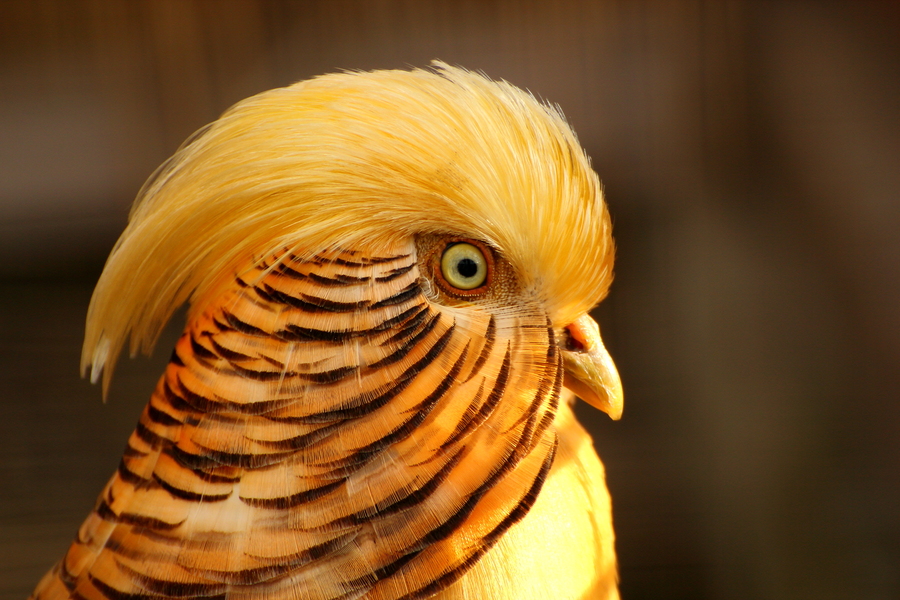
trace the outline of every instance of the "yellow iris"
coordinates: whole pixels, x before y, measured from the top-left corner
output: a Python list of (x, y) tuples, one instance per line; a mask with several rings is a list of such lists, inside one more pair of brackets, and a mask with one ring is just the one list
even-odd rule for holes
[(463, 290), (470, 290), (481, 286), (487, 278), (488, 266), (487, 261), (481, 250), (472, 244), (464, 243), (457, 243), (447, 248), (444, 252), (441, 259), (441, 271), (447, 283), (456, 288)]

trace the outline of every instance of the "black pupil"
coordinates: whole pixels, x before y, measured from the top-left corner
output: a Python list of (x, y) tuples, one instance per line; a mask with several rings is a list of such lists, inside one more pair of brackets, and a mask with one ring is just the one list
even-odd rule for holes
[(457, 270), (460, 275), (465, 278), (470, 278), (476, 275), (478, 270), (478, 266), (476, 262), (469, 258), (463, 258), (456, 265)]

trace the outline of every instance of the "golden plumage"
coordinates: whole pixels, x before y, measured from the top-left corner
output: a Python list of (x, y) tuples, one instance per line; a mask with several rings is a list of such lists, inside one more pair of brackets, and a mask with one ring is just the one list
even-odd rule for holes
[[(232, 599), (617, 598), (610, 505), (601, 467), (587, 435), (575, 421), (565, 386), (618, 419), (622, 388), (587, 311), (603, 298), (611, 281), (613, 253), (609, 222), (598, 179), (561, 115), (513, 86), (438, 63), (433, 70), (332, 74), (264, 93), (238, 104), (192, 139), (146, 184), (95, 290), (88, 318), (82, 365), (106, 386), (126, 337), (133, 352), (150, 349), (175, 308), (189, 300), (188, 324), (113, 476), (64, 559), (44, 578), (35, 598), (225, 597)], [(450, 246), (459, 252), (451, 274), (444, 254)]]

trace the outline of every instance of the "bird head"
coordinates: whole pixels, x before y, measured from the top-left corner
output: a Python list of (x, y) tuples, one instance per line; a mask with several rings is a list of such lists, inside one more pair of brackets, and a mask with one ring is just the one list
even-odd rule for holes
[[(610, 222), (598, 178), (569, 126), (558, 111), (512, 85), (438, 62), (430, 70), (357, 72), (326, 75), (248, 98), (196, 134), (145, 184), (132, 211), (128, 226), (111, 254), (91, 301), (81, 367), (107, 388), (116, 358), (129, 337), (131, 354), (150, 351), (166, 322), (179, 306), (189, 301), (191, 314), (199, 313), (227, 284), (263, 257), (289, 253), (307, 257), (328, 248), (387, 245), (413, 237), (423, 257), (442, 256), (447, 246), (465, 241), (503, 266), (495, 271), (509, 293), (489, 296), (497, 310), (515, 311), (520, 306), (536, 307), (560, 335), (566, 386), (616, 419), (621, 413), (621, 387), (613, 364), (601, 342), (596, 323), (586, 313), (606, 295), (612, 278), (613, 248)], [(462, 307), (489, 300), (472, 295), (450, 294), (450, 303)], [(423, 267), (425, 278), (435, 272)]]

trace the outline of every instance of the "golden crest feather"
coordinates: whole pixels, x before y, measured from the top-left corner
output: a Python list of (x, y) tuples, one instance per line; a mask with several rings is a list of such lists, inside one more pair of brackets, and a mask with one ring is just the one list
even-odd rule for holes
[(188, 300), (195, 315), (221, 286), (258, 258), (289, 250), (300, 257), (351, 243), (398, 239), (409, 234), (466, 232), (501, 250), (525, 286), (543, 300), (554, 326), (567, 325), (602, 299), (612, 279), (613, 246), (600, 183), (578, 141), (559, 112), (510, 84), (435, 61), (432, 69), (331, 74), (259, 94), (233, 106), (218, 120), (198, 132), (151, 177), (140, 192), (126, 228), (109, 257), (90, 303), (81, 366), (107, 389), (116, 359), (129, 336), (131, 353), (149, 352), (172, 313)]

